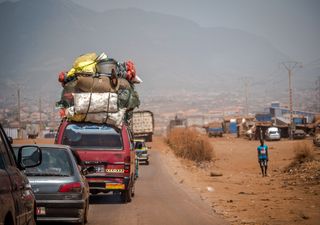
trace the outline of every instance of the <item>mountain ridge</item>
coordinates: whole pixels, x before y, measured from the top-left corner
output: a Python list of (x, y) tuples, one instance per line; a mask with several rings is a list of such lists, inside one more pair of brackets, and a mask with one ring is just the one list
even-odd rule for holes
[(206, 92), (214, 90), (218, 92), (226, 89), (235, 91), (239, 90), (239, 81), (241, 77), (250, 75), (259, 81), (280, 62), (289, 58), (265, 39), (245, 31), (227, 28), (205, 28), (192, 21), (180, 17), (133, 8), (108, 10), (103, 12), (95, 12), (65, 0), (22, 0), (14, 3), (0, 3), (0, 28), (7, 31), (1, 38), (0, 51), (6, 53), (1, 62), (0, 80), (28, 80), (33, 82), (23, 82), (25, 86), (36, 84), (40, 92), (48, 92), (52, 95), (59, 95), (60, 87), (57, 81), (57, 75), (60, 70), (69, 70), (74, 59), (81, 54), (94, 51), (98, 53), (104, 51), (111, 57), (122, 61), (132, 59), (136, 64), (138, 73), (144, 82), (139, 87), (143, 96), (151, 93), (160, 94), (166, 92), (179, 92), (179, 90), (200, 91)]

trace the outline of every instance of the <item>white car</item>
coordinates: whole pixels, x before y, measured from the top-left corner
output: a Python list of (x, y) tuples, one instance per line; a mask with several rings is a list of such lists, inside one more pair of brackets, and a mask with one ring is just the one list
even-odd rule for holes
[(280, 132), (278, 128), (276, 127), (269, 127), (266, 131), (266, 136), (265, 134), (266, 140), (272, 141), (270, 140), (280, 140), (281, 138)]

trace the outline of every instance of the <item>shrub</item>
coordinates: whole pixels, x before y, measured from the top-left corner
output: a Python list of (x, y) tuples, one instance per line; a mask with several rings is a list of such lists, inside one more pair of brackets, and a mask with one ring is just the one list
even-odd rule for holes
[(309, 162), (314, 160), (315, 158), (313, 146), (309, 145), (311, 144), (303, 143), (298, 143), (295, 147), (294, 145), (294, 150), (295, 154), (294, 159), (290, 164), (285, 170), (286, 171), (290, 171), (290, 169), (296, 168), (300, 167), (300, 165), (306, 162)]
[(312, 161), (313, 161), (315, 157), (314, 155), (313, 148), (310, 144), (304, 143), (298, 143), (294, 148), (295, 155), (294, 160), (295, 162), (300, 164), (305, 162)]
[(192, 160), (197, 162), (208, 161), (212, 160), (213, 156), (213, 148), (207, 136), (201, 134), (194, 129), (186, 128), (176, 128), (172, 129), (168, 135), (167, 141), (176, 156)]

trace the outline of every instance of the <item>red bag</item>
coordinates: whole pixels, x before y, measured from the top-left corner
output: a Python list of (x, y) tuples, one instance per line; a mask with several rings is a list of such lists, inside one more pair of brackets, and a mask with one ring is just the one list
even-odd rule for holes
[(136, 74), (136, 71), (135, 66), (133, 62), (129, 60), (129, 61), (126, 62), (127, 77), (125, 78), (130, 81), (131, 81), (135, 78)]

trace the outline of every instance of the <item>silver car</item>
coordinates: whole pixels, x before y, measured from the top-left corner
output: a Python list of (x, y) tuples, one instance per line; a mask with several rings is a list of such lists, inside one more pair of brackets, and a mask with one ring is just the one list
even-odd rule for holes
[[(79, 166), (77, 165), (76, 160), (69, 146), (61, 145), (37, 145), (42, 150), (42, 161), (39, 166), (32, 168), (28, 168), (24, 171), (28, 178), (36, 198), (36, 207), (37, 221), (71, 222), (85, 224), (87, 221), (89, 206), (89, 186)], [(13, 146), (15, 153), (17, 153), (19, 146)]]
[(266, 131), (266, 140), (271, 141), (276, 140), (280, 140), (281, 138), (280, 132), (278, 128), (276, 127), (269, 127)]

